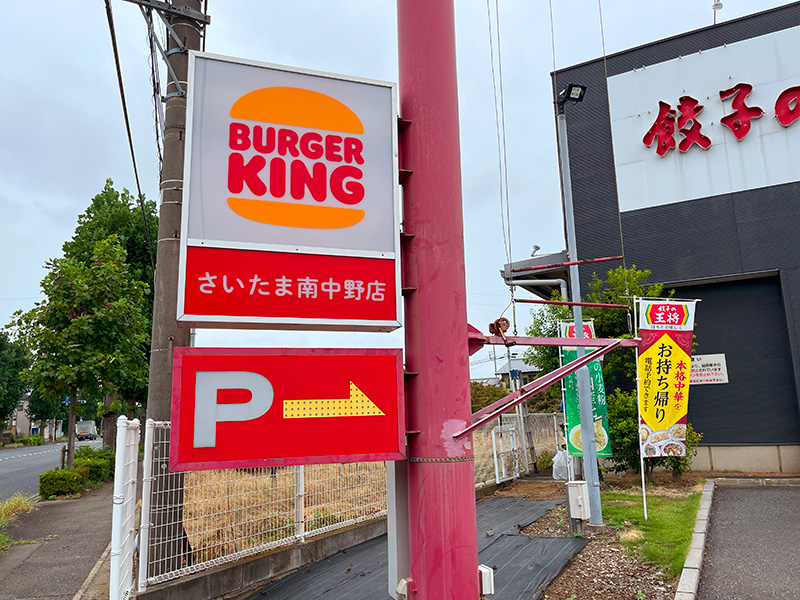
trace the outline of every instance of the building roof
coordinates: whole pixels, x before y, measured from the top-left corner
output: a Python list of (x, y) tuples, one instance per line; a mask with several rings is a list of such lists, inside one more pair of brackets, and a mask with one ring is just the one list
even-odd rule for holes
[[(552, 283), (552, 280), (559, 279), (568, 281), (568, 268), (561, 264), (569, 260), (566, 249), (559, 252), (539, 255), (527, 259), (506, 264), (500, 272), (501, 276), (507, 282), (527, 282), (519, 285), (524, 289), (543, 299), (550, 299), (553, 291), (560, 291), (560, 285)], [(546, 280), (550, 282), (540, 284), (530, 283), (536, 280)], [(545, 267), (540, 269), (525, 271), (531, 267)]]
[[(512, 356), (511, 363), (511, 370), (518, 370), (522, 373), (537, 373), (541, 371), (538, 367), (525, 363), (523, 357), (513, 358)], [(496, 370), (497, 375), (509, 374), (509, 366), (508, 362)]]

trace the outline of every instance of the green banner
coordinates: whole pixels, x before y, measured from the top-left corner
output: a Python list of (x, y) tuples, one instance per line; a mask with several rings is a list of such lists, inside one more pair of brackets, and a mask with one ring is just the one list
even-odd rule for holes
[[(598, 457), (612, 457), (609, 431), (606, 398), (601, 360), (595, 360), (588, 365), (594, 422), (594, 429)], [(583, 456), (580, 416), (577, 388), (577, 374), (574, 373), (564, 378), (562, 386), (564, 401), (564, 409), (567, 425), (567, 435), (568, 453), (572, 456)], [(562, 364), (567, 364), (577, 359), (577, 348), (561, 348), (561, 358)]]

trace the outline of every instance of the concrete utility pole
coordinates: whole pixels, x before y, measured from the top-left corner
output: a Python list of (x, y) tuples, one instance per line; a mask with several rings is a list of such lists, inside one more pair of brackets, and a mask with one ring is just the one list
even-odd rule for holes
[[(173, 350), (174, 346), (188, 346), (190, 342), (190, 329), (178, 327), (176, 318), (177, 306), (178, 277), (185, 141), (188, 64), (188, 51), (201, 49), (203, 25), (193, 18), (182, 13), (200, 15), (201, 0), (173, 0), (169, 9), (146, 0), (130, 0), (136, 3), (163, 11), (169, 20), (167, 54), (169, 76), (166, 92), (162, 172), (160, 186), (161, 198), (157, 245), (157, 261), (154, 286), (154, 305), (147, 412), (149, 418), (160, 421), (170, 420), (171, 410)], [(156, 478), (152, 507), (153, 521), (151, 529), (151, 561), (160, 564), (166, 572), (180, 567), (182, 554), (191, 560), (189, 543), (183, 527), (176, 532), (173, 523), (183, 523), (183, 474), (175, 474), (170, 477)], [(165, 460), (169, 453), (168, 444), (160, 444), (154, 450), (156, 458)]]
[(401, 169), (412, 171), (404, 184), (403, 287), (414, 290), (406, 296), (405, 315), (409, 457), (407, 462), (410, 582), (408, 597), (420, 600), (477, 600), (479, 596), (476, 516), (472, 436), (456, 440), (451, 436), (471, 423), (465, 275), (455, 41), (454, 10), (452, 0), (398, 0), (399, 93), (402, 118), (410, 122), (400, 133)]
[[(186, 85), (188, 69), (188, 51), (201, 49), (201, 26), (195, 20), (170, 13), (170, 25), (182, 42), (183, 50), (172, 35), (168, 36), (168, 60), (170, 68), (177, 78), (178, 84), (169, 76), (166, 92), (162, 174), (160, 185), (161, 198), (157, 244), (157, 262), (154, 285), (154, 308), (151, 347), (147, 416), (155, 420), (169, 420), (171, 408), (172, 374), (172, 353), (174, 346), (189, 346), (190, 329), (178, 327), (176, 318), (178, 282), (178, 268), (183, 188), (186, 112)], [(201, 8), (201, 0), (172, 0), (173, 8), (187, 7), (199, 12)]]

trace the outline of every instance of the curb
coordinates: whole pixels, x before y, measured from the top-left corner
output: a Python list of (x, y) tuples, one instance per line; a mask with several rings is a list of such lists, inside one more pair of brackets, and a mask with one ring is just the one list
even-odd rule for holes
[(714, 480), (707, 480), (702, 493), (699, 510), (697, 515), (691, 544), (676, 591), (675, 600), (696, 600), (703, 560), (703, 556), (707, 535), (715, 484)]

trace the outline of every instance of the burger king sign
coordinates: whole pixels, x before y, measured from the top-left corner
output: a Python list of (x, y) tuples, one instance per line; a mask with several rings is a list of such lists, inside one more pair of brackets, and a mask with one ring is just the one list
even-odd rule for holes
[(201, 53), (191, 53), (189, 68), (183, 219), (177, 320), (188, 326), (356, 330), (391, 330), (399, 327), (399, 230), (396, 137), (396, 85), (308, 71)]

